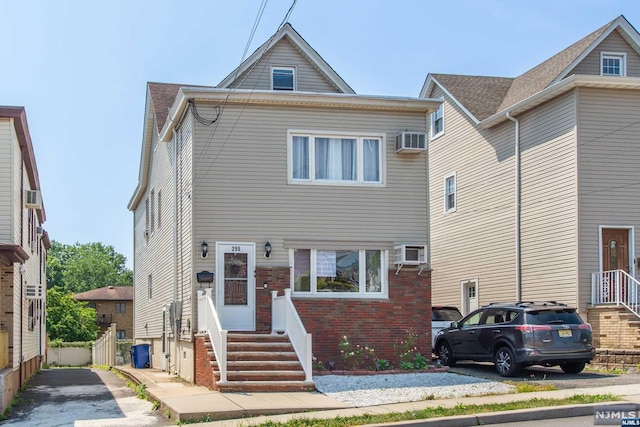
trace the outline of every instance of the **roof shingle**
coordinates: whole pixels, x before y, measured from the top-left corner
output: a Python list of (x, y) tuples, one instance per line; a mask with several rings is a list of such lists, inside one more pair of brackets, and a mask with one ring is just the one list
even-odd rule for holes
[(81, 301), (115, 300), (120, 301), (133, 300), (133, 286), (108, 286), (75, 294), (74, 299)]

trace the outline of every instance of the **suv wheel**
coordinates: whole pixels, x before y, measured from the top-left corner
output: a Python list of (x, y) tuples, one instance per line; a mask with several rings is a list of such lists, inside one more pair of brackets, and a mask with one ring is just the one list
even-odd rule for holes
[(442, 341), (437, 345), (438, 351), (437, 353), (443, 365), (448, 366), (453, 366), (456, 364), (456, 360), (453, 357), (450, 345), (446, 341)]
[(515, 359), (512, 351), (507, 347), (501, 347), (495, 354), (494, 358), (494, 362), (497, 370), (500, 375), (506, 377), (511, 377), (516, 375), (519, 371), (519, 366), (515, 363)]
[(563, 371), (564, 372), (568, 374), (577, 374), (583, 371), (584, 367), (585, 367), (585, 363), (575, 362), (573, 363), (564, 363), (560, 364), (560, 367)]

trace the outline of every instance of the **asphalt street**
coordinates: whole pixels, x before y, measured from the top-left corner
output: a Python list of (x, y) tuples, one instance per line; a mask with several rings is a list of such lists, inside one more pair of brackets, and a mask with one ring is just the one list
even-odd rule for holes
[(158, 411), (154, 411), (150, 402), (138, 398), (134, 390), (126, 386), (126, 382), (110, 371), (88, 368), (60, 369), (43, 369), (31, 379), (27, 389), (23, 391), (14, 405), (8, 418), (0, 424), (5, 425), (36, 426), (160, 426), (172, 425), (170, 421), (164, 418)]

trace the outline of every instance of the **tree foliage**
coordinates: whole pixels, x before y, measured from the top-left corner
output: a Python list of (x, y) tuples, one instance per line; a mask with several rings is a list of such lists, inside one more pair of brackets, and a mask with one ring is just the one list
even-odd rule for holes
[(81, 302), (74, 299), (72, 293), (56, 287), (47, 290), (47, 312), (46, 323), (48, 335), (51, 340), (61, 340), (65, 342), (78, 341), (91, 341), (97, 339), (98, 328), (96, 321), (96, 313), (95, 309), (88, 307), (86, 302)]
[(112, 285), (117, 286), (131, 286), (133, 282), (133, 272), (126, 268), (124, 255), (117, 253), (112, 246), (96, 242), (70, 245), (60, 243), (52, 240), (52, 244), (47, 254), (47, 289), (57, 287), (73, 293), (77, 293)]

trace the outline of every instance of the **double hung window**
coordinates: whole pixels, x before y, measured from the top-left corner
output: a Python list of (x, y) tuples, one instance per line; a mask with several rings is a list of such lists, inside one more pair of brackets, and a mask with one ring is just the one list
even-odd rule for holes
[(431, 114), (431, 138), (435, 138), (440, 135), (444, 132), (444, 116), (443, 118), (444, 103), (438, 107), (438, 109)]
[(385, 272), (387, 252), (383, 250), (331, 250), (309, 249), (293, 249), (292, 254), (292, 274), (291, 281), (294, 294), (299, 295), (327, 296), (336, 297), (381, 297), (386, 295), (387, 282)]
[(383, 136), (379, 136), (297, 133), (290, 133), (289, 144), (290, 181), (298, 183), (304, 182), (342, 184), (383, 184)]
[(445, 195), (444, 205), (445, 203), (444, 209), (445, 213), (454, 212), (456, 209), (457, 202), (456, 201), (456, 175), (455, 174), (445, 177), (444, 193)]

